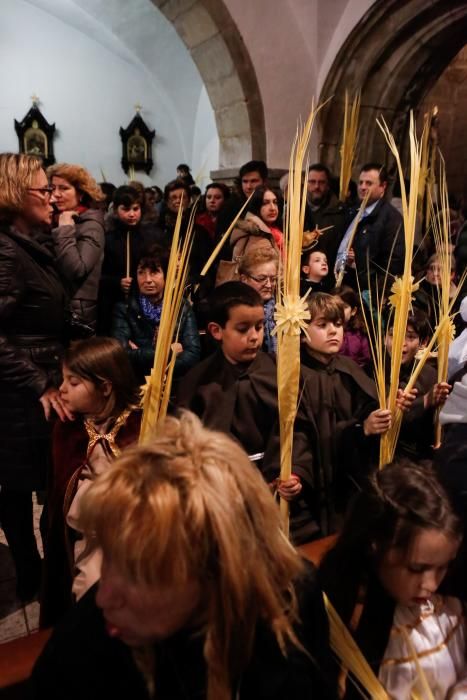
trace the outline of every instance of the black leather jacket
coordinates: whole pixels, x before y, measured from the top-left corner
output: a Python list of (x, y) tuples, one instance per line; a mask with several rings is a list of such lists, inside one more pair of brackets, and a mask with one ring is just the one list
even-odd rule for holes
[(0, 229), (0, 474), (0, 485), (27, 490), (42, 487), (48, 459), (50, 426), (46, 422), (39, 398), (49, 386), (58, 386), (60, 382), (60, 370), (68, 299), (55, 267), (52, 253), (35, 238), (25, 236), (17, 231), (4, 225)]

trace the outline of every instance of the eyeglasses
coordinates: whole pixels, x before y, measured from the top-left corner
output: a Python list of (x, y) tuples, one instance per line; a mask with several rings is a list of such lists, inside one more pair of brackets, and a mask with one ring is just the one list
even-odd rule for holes
[(254, 281), (261, 285), (265, 285), (268, 281), (271, 285), (275, 285), (277, 282), (278, 276), (266, 275), (255, 276), (247, 273), (247, 276)]
[(40, 192), (43, 196), (48, 197), (46, 196), (50, 197), (53, 192), (54, 187), (31, 188), (33, 187), (29, 188), (28, 187), (28, 191), (34, 192)]

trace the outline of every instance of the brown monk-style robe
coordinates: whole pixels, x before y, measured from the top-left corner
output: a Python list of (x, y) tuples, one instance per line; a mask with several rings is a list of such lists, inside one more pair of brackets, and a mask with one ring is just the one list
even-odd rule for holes
[(373, 436), (365, 437), (363, 430), (363, 422), (373, 410), (378, 408), (375, 384), (355, 362), (349, 358), (336, 354), (327, 365), (312, 356), (303, 348), (301, 356), (303, 381), (305, 386), (306, 402), (310, 409), (318, 432), (318, 457), (321, 467), (322, 529), (325, 534), (335, 531), (337, 524), (336, 514), (344, 511), (353, 489), (353, 485), (368, 473), (371, 465), (376, 458), (380, 440)]
[[(432, 406), (425, 410), (424, 403), (424, 395), (430, 391), (437, 382), (437, 368), (428, 362), (423, 367), (415, 384), (418, 394), (409, 411), (403, 414), (400, 434), (396, 449), (396, 456), (404, 457), (417, 462), (431, 460), (433, 456), (433, 446), (435, 438), (434, 424), (435, 410)], [(399, 385), (402, 389), (407, 385), (415, 362), (410, 362), (401, 365)]]
[[(188, 372), (179, 388), (176, 401), (177, 407), (189, 409), (201, 418), (207, 427), (229, 434), (238, 441), (250, 456), (264, 453), (264, 459), (255, 461), (266, 481), (271, 484), (280, 474), (280, 443), (278, 413), (277, 370), (274, 357), (260, 351), (251, 363), (231, 364), (219, 350)], [(316, 488), (319, 478), (314, 461), (316, 430), (309, 412), (302, 398), (295, 423), (293, 450), (293, 472), (301, 478), (303, 487), (301, 496), (291, 504), (291, 529), (293, 538), (296, 543), (304, 542), (319, 534), (316, 505)]]

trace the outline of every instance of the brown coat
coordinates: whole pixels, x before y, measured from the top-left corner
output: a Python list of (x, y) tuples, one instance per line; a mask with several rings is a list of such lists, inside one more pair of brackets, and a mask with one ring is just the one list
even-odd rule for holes
[(232, 260), (237, 261), (247, 253), (251, 253), (254, 250), (261, 248), (272, 249), (278, 252), (272, 233), (268, 226), (258, 217), (248, 212), (244, 220), (239, 220), (230, 237), (230, 243), (232, 250)]

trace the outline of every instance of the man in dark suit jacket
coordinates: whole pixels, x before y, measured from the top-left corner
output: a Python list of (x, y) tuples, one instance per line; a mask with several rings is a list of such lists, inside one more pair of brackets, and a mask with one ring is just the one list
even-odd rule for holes
[[(362, 201), (369, 192), (366, 208), (358, 225), (353, 244), (346, 261), (349, 272), (346, 276), (346, 283), (356, 286), (355, 273), (358, 278), (360, 290), (382, 288), (387, 273), (386, 291), (390, 290), (394, 278), (403, 273), (405, 254), (405, 243), (402, 216), (385, 198), (388, 181), (386, 168), (377, 163), (366, 163), (361, 169), (358, 185), (358, 195)], [(341, 242), (337, 255), (336, 265), (338, 265), (340, 257), (344, 254), (349, 235), (353, 227), (353, 218)]]

